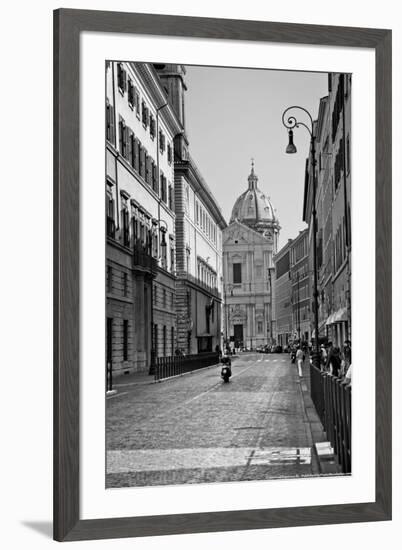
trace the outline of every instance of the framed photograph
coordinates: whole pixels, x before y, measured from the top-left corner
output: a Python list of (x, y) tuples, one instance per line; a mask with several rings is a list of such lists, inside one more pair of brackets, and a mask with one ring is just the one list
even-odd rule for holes
[(387, 30), (61, 9), (54, 14), (54, 538), (59, 541), (147, 536), (385, 520), (391, 519), (391, 33)]

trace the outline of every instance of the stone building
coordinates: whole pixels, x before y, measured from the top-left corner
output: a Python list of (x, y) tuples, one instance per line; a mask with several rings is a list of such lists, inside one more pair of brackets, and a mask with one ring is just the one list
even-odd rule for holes
[(183, 130), (182, 134), (177, 135), (174, 142), (175, 156), (175, 173), (176, 253), (177, 275), (176, 290), (177, 334), (177, 347), (186, 354), (191, 354), (214, 351), (217, 345), (222, 347), (222, 231), (227, 224), (215, 199), (195, 162), (190, 155), (185, 123), (185, 97), (186, 87), (184, 66), (171, 64), (156, 64), (156, 68), (169, 100), (175, 111)]
[(274, 256), (275, 270), (275, 284), (274, 288), (276, 325), (278, 344), (284, 346), (297, 342), (309, 342), (311, 337), (311, 302), (308, 230), (306, 227), (295, 239), (289, 239), (287, 244)]
[(275, 294), (275, 312), (274, 316), (276, 320), (276, 339), (278, 344), (284, 347), (291, 343), (294, 337), (292, 298), (292, 281), (290, 267), (291, 244), (292, 240), (290, 238), (287, 244), (274, 256), (275, 276), (274, 292)]
[(148, 371), (155, 357), (171, 355), (176, 347), (176, 316), (174, 306), (176, 299), (175, 251), (176, 241), (174, 199), (174, 136), (184, 130), (173, 108), (166, 99), (166, 93), (156, 71), (151, 64), (110, 62), (106, 68), (106, 313), (106, 358), (116, 374), (141, 370)]
[(258, 188), (258, 178), (254, 171), (254, 163), (248, 178), (248, 187), (235, 202), (229, 225), (223, 232), (223, 267), (225, 286), (224, 290), (225, 308), (225, 341), (231, 341), (237, 347), (244, 347), (252, 349), (257, 346), (273, 342), (275, 327), (274, 328), (273, 303), (274, 269), (273, 257), (277, 250), (280, 226), (273, 207), (268, 196)]
[(308, 236), (308, 229), (299, 232), (299, 235), (290, 242), (290, 267), (291, 289), (292, 319), (293, 337), (300, 342), (309, 342), (311, 337), (311, 327), (310, 323), (311, 313), (310, 282), (309, 255)]
[[(328, 78), (328, 96), (321, 99), (318, 118), (314, 125), (314, 131), (316, 138), (316, 180), (317, 243), (319, 336), (333, 341), (336, 345), (341, 346), (345, 340), (351, 337), (351, 216), (350, 212), (351, 190), (351, 74), (329, 73)], [(304, 195), (303, 218), (309, 225), (309, 241), (311, 274), (313, 264), (312, 253), (312, 158), (310, 153), (306, 166), (305, 191)]]

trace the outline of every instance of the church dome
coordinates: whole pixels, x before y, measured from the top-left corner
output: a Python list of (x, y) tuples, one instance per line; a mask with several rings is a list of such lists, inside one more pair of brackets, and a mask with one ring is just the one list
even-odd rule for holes
[(258, 187), (258, 178), (254, 171), (254, 162), (252, 162), (251, 174), (248, 177), (248, 188), (236, 201), (232, 210), (230, 222), (231, 223), (237, 220), (256, 229), (271, 226), (279, 224), (278, 223), (273, 206), (268, 197)]

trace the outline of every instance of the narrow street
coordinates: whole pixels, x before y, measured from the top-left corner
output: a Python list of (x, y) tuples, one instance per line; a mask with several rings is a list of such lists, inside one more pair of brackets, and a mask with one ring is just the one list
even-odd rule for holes
[(116, 487), (270, 479), (282, 477), (310, 476), (318, 473), (314, 457), (311, 453), (312, 440), (309, 423), (305, 413), (297, 368), (290, 361), (289, 354), (269, 354), (245, 353), (234, 359), (232, 366), (233, 375), (229, 384), (224, 384), (220, 378), (220, 367), (214, 367), (155, 384), (139, 384), (123, 378), (117, 381), (118, 393), (107, 399), (107, 470), (106, 487)]

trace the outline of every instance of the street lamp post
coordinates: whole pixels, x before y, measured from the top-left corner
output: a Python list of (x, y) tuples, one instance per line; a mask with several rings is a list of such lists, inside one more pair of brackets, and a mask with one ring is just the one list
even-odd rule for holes
[[(315, 367), (320, 368), (319, 338), (318, 319), (318, 284), (317, 261), (317, 224), (316, 201), (316, 168), (315, 147), (316, 137), (314, 134), (314, 126), (312, 116), (305, 108), (296, 105), (288, 107), (282, 114), (282, 123), (288, 129), (289, 142), (285, 153), (290, 154), (298, 152), (293, 142), (293, 129), (302, 126), (307, 130), (310, 136), (310, 144), (312, 163), (312, 182), (313, 186), (312, 205), (313, 229), (313, 278), (314, 320), (315, 342), (313, 357), (313, 363)], [(291, 110), (299, 110), (304, 112), (310, 120), (311, 128), (303, 122), (298, 121), (295, 116), (288, 116), (286, 119), (287, 113)]]

